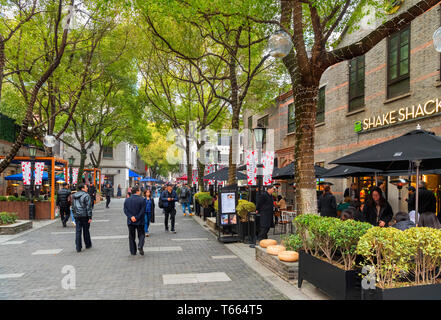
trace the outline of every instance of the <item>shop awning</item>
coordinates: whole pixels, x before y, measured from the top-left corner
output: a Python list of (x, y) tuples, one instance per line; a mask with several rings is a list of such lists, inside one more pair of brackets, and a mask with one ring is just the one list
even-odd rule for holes
[[(5, 180), (18, 181), (23, 181), (23, 177), (22, 173), (18, 173), (20, 174), (16, 174), (8, 176), (5, 177)], [(48, 174), (47, 172), (43, 172), (43, 181), (47, 181), (48, 179)], [(55, 179), (56, 181), (61, 180), (63, 180), (63, 177), (56, 176)]]
[(141, 176), (129, 169), (129, 177), (137, 177), (135, 178), (141, 177)]

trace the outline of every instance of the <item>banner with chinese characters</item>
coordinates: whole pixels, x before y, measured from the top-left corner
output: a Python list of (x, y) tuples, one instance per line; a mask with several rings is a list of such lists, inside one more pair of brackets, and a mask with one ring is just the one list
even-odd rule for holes
[(245, 160), (247, 168), (247, 184), (250, 185), (257, 185), (257, 152), (253, 150), (245, 150)]
[(193, 170), (192, 171), (192, 183), (193, 185), (198, 184), (198, 171), (199, 170), (195, 169)]
[[(214, 164), (210, 164), (205, 166), (205, 172), (204, 176), (209, 174), (215, 172), (215, 166)], [(214, 185), (215, 183), (215, 181), (213, 180), (209, 180), (208, 183), (210, 185)]]
[(263, 166), (263, 185), (271, 185), (272, 183), (272, 176), (274, 165), (274, 151), (265, 151), (263, 154), (262, 160)]
[(73, 185), (77, 184), (78, 178), (79, 168), (73, 168), (72, 171), (72, 184), (75, 184)]
[(42, 185), (43, 176), (44, 168), (45, 165), (44, 162), (36, 162), (35, 165), (35, 185), (40, 186), (38, 185)]
[(31, 162), (21, 162), (22, 167), (22, 171), (23, 183), (25, 185), (30, 185), (31, 183)]

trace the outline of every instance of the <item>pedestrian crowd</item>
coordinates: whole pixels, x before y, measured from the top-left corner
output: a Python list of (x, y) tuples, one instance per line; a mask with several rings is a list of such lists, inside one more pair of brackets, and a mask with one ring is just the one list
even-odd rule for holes
[[(132, 255), (140, 254), (144, 255), (143, 246), (144, 248), (145, 238), (150, 236), (149, 230), (150, 224), (155, 222), (155, 198), (158, 198), (158, 205), (163, 211), (165, 232), (169, 232), (176, 234), (175, 222), (176, 214), (176, 203), (180, 203), (183, 209), (184, 215), (193, 215), (191, 209), (191, 204), (193, 197), (193, 192), (190, 185), (176, 185), (168, 184), (164, 186), (155, 185), (149, 186), (137, 184), (128, 188), (123, 210), (127, 218), (127, 223), (129, 235), (129, 250)], [(77, 252), (81, 252), (84, 240), (86, 250), (92, 247), (90, 232), (90, 227), (92, 220), (92, 213), (96, 199), (96, 195), (97, 191), (93, 183), (81, 183), (76, 186), (78, 191), (70, 189), (68, 183), (63, 183), (57, 195), (56, 206), (58, 207), (61, 223), (65, 228), (70, 217), (76, 229), (75, 243)], [(109, 182), (102, 186), (102, 193), (106, 198), (106, 208), (110, 208), (110, 204), (113, 193), (113, 188)], [(121, 184), (117, 186), (117, 198), (121, 198), (122, 194)], [(136, 237), (139, 241), (136, 245)], [(170, 232), (169, 230), (169, 219), (170, 221)]]

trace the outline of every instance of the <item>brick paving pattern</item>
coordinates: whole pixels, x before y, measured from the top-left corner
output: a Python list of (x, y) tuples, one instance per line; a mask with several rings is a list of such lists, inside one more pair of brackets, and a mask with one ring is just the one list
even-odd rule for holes
[[(240, 259), (212, 259), (217, 256), (231, 256), (232, 252), (223, 244), (219, 242), (193, 219), (183, 217), (180, 205), (177, 209), (177, 234), (165, 233), (163, 227), (158, 226), (150, 228), (150, 237), (146, 238), (145, 255), (131, 256), (129, 252), (128, 233), (125, 216), (122, 211), (124, 199), (112, 199), (109, 209), (105, 209), (103, 202), (95, 207), (93, 218), (101, 222), (92, 222), (91, 229), (93, 247), (87, 250), (77, 253), (75, 249), (73, 227), (69, 220), (67, 229), (62, 227), (60, 220), (14, 239), (10, 244), (0, 246), (0, 275), (24, 275), (0, 277), (0, 299), (176, 299), (192, 299), (196, 300), (213, 299), (250, 299), (254, 300), (271, 299), (288, 299), (286, 297)], [(167, 285), (163, 282), (163, 275), (222, 273), (223, 271), (232, 281), (204, 282)], [(76, 273), (76, 289), (66, 290), (62, 288), (62, 279), (67, 275), (62, 273), (62, 268), (67, 265), (74, 266)], [(62, 249), (49, 254), (32, 255), (39, 250), (53, 250)], [(162, 210), (157, 209), (157, 225), (163, 224)]]

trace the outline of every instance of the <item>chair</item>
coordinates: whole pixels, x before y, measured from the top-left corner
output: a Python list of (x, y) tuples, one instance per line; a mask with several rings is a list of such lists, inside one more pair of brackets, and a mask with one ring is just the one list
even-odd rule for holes
[[(274, 234), (276, 234), (276, 231), (277, 225), (280, 225), (282, 230), (280, 234), (285, 234), (287, 230), (286, 231), (286, 226), (290, 223), (292, 223), (292, 220), (291, 213), (283, 210), (284, 211), (280, 211), (280, 216), (277, 223), (274, 227)], [(290, 230), (292, 231), (292, 227)]]

